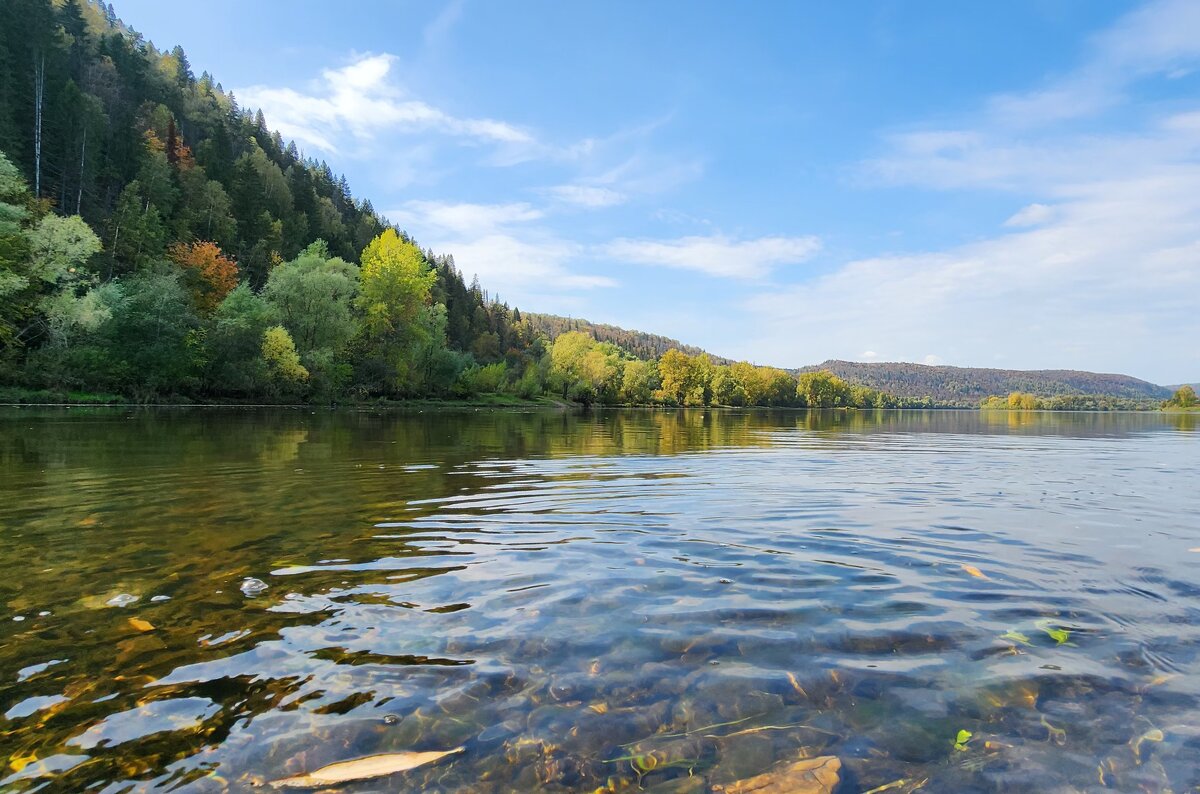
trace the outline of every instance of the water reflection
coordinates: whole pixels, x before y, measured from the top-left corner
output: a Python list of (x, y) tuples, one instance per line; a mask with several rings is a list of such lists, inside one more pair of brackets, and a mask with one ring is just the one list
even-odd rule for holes
[(0, 415), (0, 600), (0, 737), (4, 788), (237, 791), (369, 753), (467, 748), (462, 754), (396, 778), (413, 791), (713, 790), (804, 754), (840, 758), (843, 791), (863, 791), (904, 779), (894, 790), (971, 791), (1094, 788), (1174, 790), (1200, 785), (1192, 758), (1200, 747), (1195, 659), (1197, 594), (1194, 415), (679, 411), (397, 413), (221, 410), (134, 411), (13, 409)]

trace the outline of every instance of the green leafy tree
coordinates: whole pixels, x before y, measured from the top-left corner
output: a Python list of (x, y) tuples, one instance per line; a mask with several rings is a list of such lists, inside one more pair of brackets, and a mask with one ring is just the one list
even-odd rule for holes
[(802, 373), (797, 381), (796, 392), (802, 404), (810, 408), (830, 408), (851, 406), (852, 402), (852, 394), (850, 385), (828, 370)]
[(662, 385), (656, 394), (657, 400), (677, 405), (707, 405), (711, 399), (711, 391), (714, 368), (710, 358), (705, 354), (690, 356), (676, 349), (670, 349), (657, 362)]
[(111, 307), (112, 317), (104, 326), (110, 366), (106, 383), (141, 398), (176, 393), (188, 387), (203, 361), (196, 332), (199, 326), (192, 310), (191, 297), (174, 270), (155, 268), (122, 280), (122, 299)]
[(74, 280), (77, 275), (102, 248), (100, 240), (83, 219), (77, 216), (66, 217), (47, 215), (28, 233), (32, 274), (49, 284), (56, 284), (65, 279)]
[(24, 180), (10, 160), (0, 151), (0, 352), (14, 345), (23, 319), (28, 316), (31, 305), (26, 292), (30, 284), (29, 259), (29, 239), (24, 226), (30, 216), (28, 210), (29, 194)]
[(1190, 385), (1183, 385), (1176, 390), (1173, 395), (1167, 402), (1168, 407), (1192, 408), (1198, 406), (1198, 399), (1195, 389)]
[(620, 394), (622, 402), (634, 405), (645, 405), (651, 402), (654, 394), (660, 385), (657, 365), (652, 361), (634, 360), (624, 362)]
[(168, 230), (158, 208), (144, 196), (140, 182), (133, 180), (121, 191), (115, 210), (109, 221), (109, 248), (118, 272), (126, 272), (144, 267), (161, 260), (167, 244)]
[(358, 268), (340, 258), (330, 256), (326, 244), (319, 240), (307, 247), (296, 259), (273, 268), (263, 292), (264, 299), (277, 310), (282, 323), (288, 330), (302, 355), (321, 350), (341, 351), (357, 331), (357, 324), (353, 311), (353, 302), (358, 291)]
[(361, 256), (359, 291), (357, 305), (362, 314), (364, 340), (387, 388), (405, 393), (411, 389), (413, 370), (417, 353), (429, 340), (431, 324), (421, 313), (429, 303), (436, 276), (419, 248), (410, 241), (403, 239), (392, 229), (388, 229), (368, 243)]
[(730, 367), (726, 366), (718, 366), (713, 369), (712, 384), (711, 388), (713, 401), (718, 405), (733, 406), (741, 406), (747, 404), (747, 397), (745, 389)]
[(267, 329), (278, 323), (278, 312), (273, 306), (243, 283), (231, 291), (218, 306), (210, 319), (206, 341), (208, 351), (205, 381), (209, 390), (219, 394), (252, 395), (266, 390), (268, 386), (266, 366), (262, 356), (262, 345)]
[(589, 335), (581, 332), (568, 332), (558, 337), (550, 348), (550, 370), (553, 381), (562, 395), (567, 398), (579, 400), (586, 403), (595, 401), (614, 403), (620, 400), (624, 362), (620, 349), (610, 343), (599, 343)]
[(309, 379), (309, 371), (302, 365), (292, 338), (285, 327), (277, 325), (267, 329), (264, 334), (262, 344), (262, 356), (270, 382), (283, 392), (289, 392)]

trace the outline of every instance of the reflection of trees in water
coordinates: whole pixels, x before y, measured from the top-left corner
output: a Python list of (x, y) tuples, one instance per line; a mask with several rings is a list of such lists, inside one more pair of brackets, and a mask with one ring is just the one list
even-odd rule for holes
[[(842, 740), (870, 741), (892, 761), (871, 785), (921, 773), (956, 756), (948, 741), (964, 720), (916, 714), (894, 679), (881, 672), (811, 669), (790, 680), (775, 673), (739, 683), (708, 662), (744, 657), (736, 643), (713, 634), (703, 621), (654, 644), (617, 620), (618, 642), (540, 678), (478, 664), (474, 639), (395, 629), (461, 610), (472, 597), (436, 584), (469, 582), (469, 543), (488, 507), (440, 508), (453, 496), (485, 496), (532, 479), (597, 477), (593, 459), (620, 454), (671, 455), (718, 448), (752, 448), (872, 433), (1038, 434), (1084, 437), (1195, 430), (1195, 415), (851, 411), (643, 410), (586, 412), (313, 412), (309, 410), (88, 410), (15, 412), (0, 420), (0, 523), (7, 531), (0, 567), (22, 574), (0, 581), (0, 601), (27, 621), (7, 624), (0, 665), (5, 676), (35, 660), (66, 659), (32, 679), (38, 694), (61, 693), (73, 700), (53, 706), (10, 735), (16, 756), (44, 758), (103, 716), (135, 711), (154, 701), (191, 698), (222, 707), (198, 726), (163, 724), (159, 735), (100, 753), (69, 780), (94, 781), (153, 774), (210, 746), (248, 768), (279, 769), (299, 752), (313, 752), (313, 764), (404, 742), (451, 746), (495, 729), (494, 761), (463, 762), (461, 782), (490, 768), (500, 790), (535, 767), (551, 781), (561, 767), (578, 776), (558, 782), (598, 781), (612, 772), (613, 740), (644, 743), (665, 724), (680, 729), (769, 714), (728, 731), (809, 720), (816, 709), (826, 714), (814, 735), (767, 731), (709, 741), (692, 753), (719, 765), (754, 750), (764, 757), (793, 752), (792, 737), (837, 753)], [(1048, 765), (1056, 757), (1038, 717), (1066, 726), (1072, 708), (1086, 702), (1094, 728), (1125, 740), (1147, 729), (1134, 721), (1142, 696), (1118, 679), (1056, 676), (942, 691), (978, 732), (1032, 737), (999, 750), (1008, 764)], [(568, 614), (550, 607), (518, 634), (472, 614), (490, 635), (486, 655), (525, 669), (571, 658), (580, 639), (556, 643), (545, 621)], [(803, 655), (808, 660), (923, 650), (931, 632), (836, 636)], [(338, 717), (363, 709), (392, 708), (401, 721), (392, 729), (379, 720)], [(262, 599), (246, 600), (237, 587), (247, 575), (267, 579), (272, 587)], [(287, 724), (292, 741), (226, 743), (235, 734), (273, 739), (279, 724)], [(1109, 771), (1122, 788), (1153, 766), (1149, 763)], [(549, 473), (536, 471), (538, 458), (588, 458)], [(532, 727), (567, 749), (528, 749)], [(1139, 656), (1126, 665), (1131, 680), (1154, 679)], [(119, 592), (141, 596), (130, 608), (103, 608)], [(376, 704), (395, 689), (430, 695)], [(642, 749), (671, 759), (671, 748), (650, 741)], [(288, 720), (239, 721), (289, 710)], [(671, 690), (697, 669), (686, 692)], [(151, 595), (171, 595), (171, 601), (150, 605)], [(445, 524), (448, 511), (467, 521)], [(1090, 736), (1072, 727), (1072, 742)], [(686, 776), (681, 767), (659, 777)]]

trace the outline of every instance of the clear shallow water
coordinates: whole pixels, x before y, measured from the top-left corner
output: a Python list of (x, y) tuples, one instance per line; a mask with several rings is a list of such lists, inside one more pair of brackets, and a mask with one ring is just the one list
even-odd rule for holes
[[(839, 756), (842, 793), (907, 780), (891, 791), (1184, 791), (1200, 787), (1200, 551), (1200, 441), (1194, 416), (1096, 414), (612, 412), (584, 415), (506, 412), (408, 413), (210, 410), (0, 409), (0, 789), (19, 791), (245, 791), (279, 778), (370, 753), (466, 748), (439, 763), (382, 780), (342, 786), (345, 791), (705, 791), (805, 754)], [(961, 751), (953, 746), (960, 729), (974, 734)]]

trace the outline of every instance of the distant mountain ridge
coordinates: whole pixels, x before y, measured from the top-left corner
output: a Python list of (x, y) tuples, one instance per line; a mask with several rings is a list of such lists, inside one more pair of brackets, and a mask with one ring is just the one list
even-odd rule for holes
[(820, 364), (801, 368), (800, 372), (807, 371), (830, 370), (845, 380), (899, 396), (912, 397), (929, 396), (945, 404), (974, 405), (990, 395), (1006, 395), (1013, 392), (1026, 392), (1045, 397), (1072, 395), (1104, 396), (1146, 400), (1167, 399), (1173, 392), (1168, 388), (1126, 375), (1072, 370), (1015, 370), (926, 365), (900, 362), (874, 363), (828, 360)]
[[(594, 323), (585, 319), (564, 317), (556, 315), (528, 312), (521, 314), (534, 331), (545, 335), (552, 341), (562, 334), (572, 331), (588, 333), (598, 341), (612, 343), (635, 356), (646, 360), (659, 358), (664, 353), (673, 348), (693, 356), (707, 353), (701, 348), (683, 343), (678, 340), (663, 336), (601, 323)], [(728, 364), (731, 360), (708, 354), (715, 364)]]
[[(853, 384), (869, 387), (898, 397), (917, 398), (931, 397), (938, 405), (974, 407), (991, 395), (1005, 396), (1013, 392), (1026, 392), (1042, 397), (1080, 395), (1150, 401), (1168, 399), (1178, 386), (1162, 386), (1127, 375), (1074, 370), (1018, 370), (927, 365), (902, 362), (856, 362), (832, 359), (821, 363), (790, 370), (793, 374), (826, 370)], [(535, 313), (523, 313), (533, 330), (552, 340), (569, 331), (582, 331), (602, 342), (611, 342), (639, 358), (654, 359), (673, 348), (693, 356), (705, 353), (703, 349), (668, 337), (582, 319)], [(728, 364), (732, 360), (709, 354), (715, 364)]]

